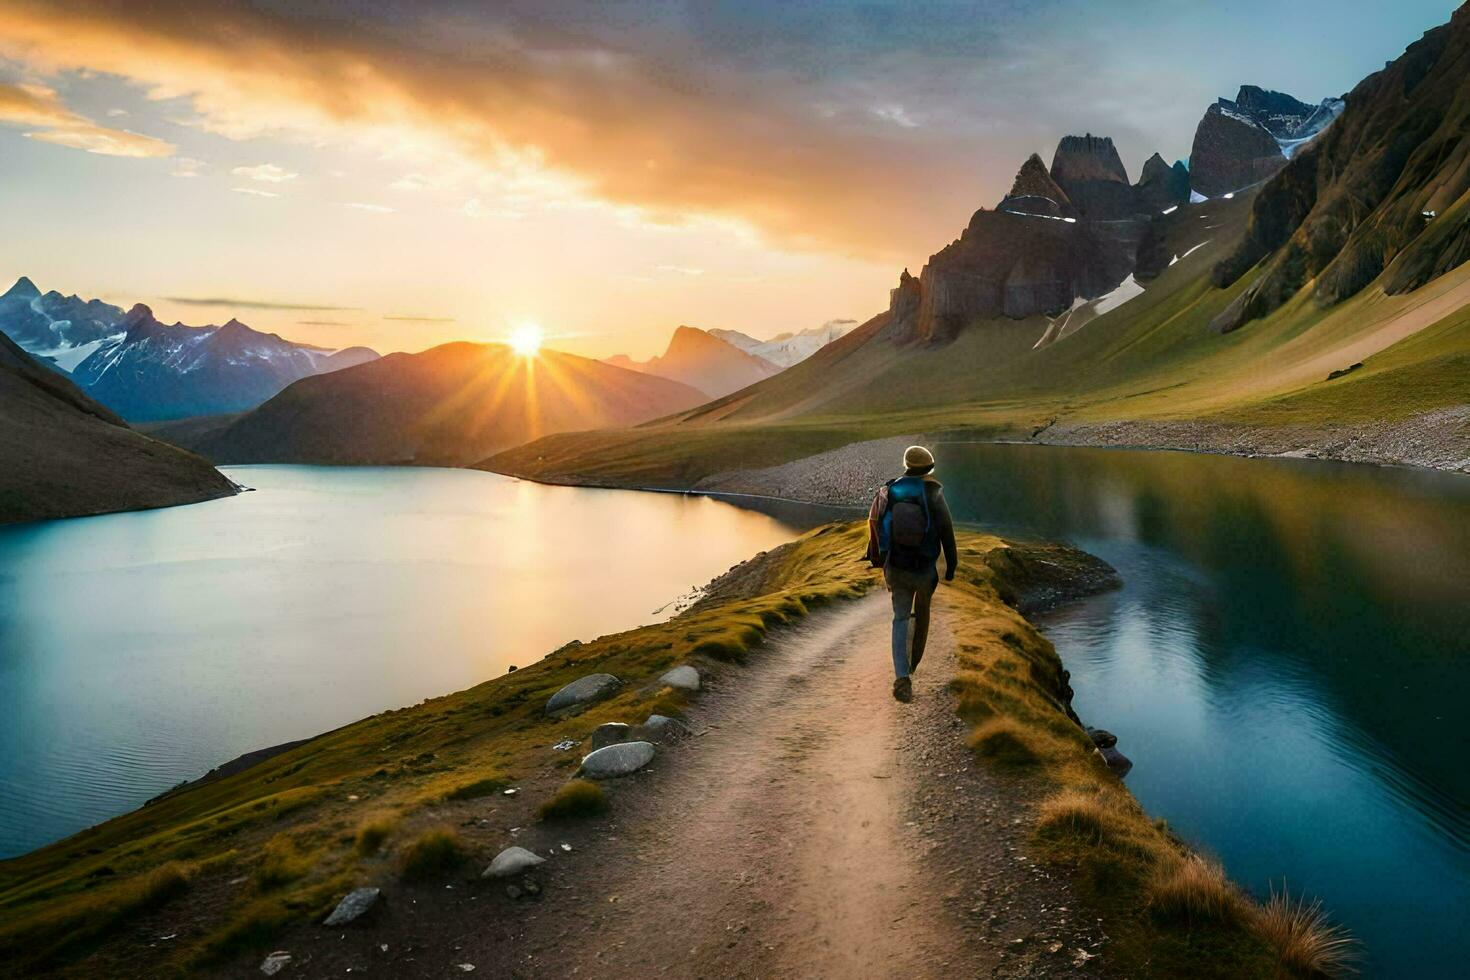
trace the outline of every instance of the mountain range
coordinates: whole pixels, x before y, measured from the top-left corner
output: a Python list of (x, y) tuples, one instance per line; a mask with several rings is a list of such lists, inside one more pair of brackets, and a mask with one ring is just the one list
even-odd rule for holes
[(505, 345), (456, 342), (415, 354), (395, 353), (350, 368), (300, 379), (255, 409), (239, 415), (181, 422), (156, 428), (156, 434), (206, 455), (217, 463), (286, 462), (341, 464), (464, 464), (516, 444), (561, 431), (636, 424), (697, 406), (707, 400), (701, 392), (677, 382), (564, 353), (543, 350), (535, 358), (523, 357)]
[(640, 486), (691, 486), (721, 471), (768, 466), (865, 438), (940, 431), (985, 438), (1322, 454), (1470, 469), (1470, 101), (1470, 11), (1468, 5), (1342, 97), (1316, 106), (1248, 85), (1204, 112), (1188, 166), (1151, 158), (1132, 184), (1111, 140), (1088, 134), (1061, 139), (1049, 167), (1035, 154), (1020, 166), (1011, 190), (995, 208), (976, 211), (958, 239), (933, 254), (917, 276), (903, 271), (887, 308), (847, 335), (779, 375), (673, 418), (634, 430), (556, 435), (487, 459), (483, 467), (542, 480)]
[(818, 326), (795, 332), (784, 332), (762, 341), (736, 330), (726, 329), (712, 329), (707, 333), (747, 353), (772, 363), (783, 369), (805, 360), (818, 350), (844, 336), (858, 325), (857, 320), (835, 319)]
[(604, 361), (610, 365), (672, 380), (696, 389), (710, 398), (715, 398), (757, 382), (778, 373), (781, 368), (771, 361), (746, 351), (711, 332), (681, 325), (674, 331), (664, 354), (643, 362), (635, 361), (625, 355), (616, 355)]
[(365, 346), (335, 351), (285, 340), (277, 335), (257, 331), (234, 319), (222, 326), (193, 326), (160, 323), (147, 306), (139, 303), (126, 312), (109, 304), (54, 292), (43, 293), (24, 275), (0, 299), (0, 331), (41, 361), (68, 374), (83, 391), (130, 421), (144, 422), (240, 411), (256, 406), (297, 379), (362, 363), (379, 356)]

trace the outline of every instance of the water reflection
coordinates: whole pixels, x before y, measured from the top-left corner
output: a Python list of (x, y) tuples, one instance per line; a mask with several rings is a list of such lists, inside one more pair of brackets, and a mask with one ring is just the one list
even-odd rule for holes
[(1369, 976), (1452, 976), (1459, 964), (1447, 941), (1470, 926), (1470, 780), (1461, 710), (1470, 688), (1470, 479), (1459, 476), (1301, 461), (1250, 460), (1177, 454), (949, 444), (940, 448), (947, 495), (958, 516), (1025, 534), (1068, 539), (1114, 563), (1126, 582), (1124, 590), (1064, 609), (1046, 627), (1068, 663), (1084, 716), (1115, 731), (1136, 764), (1128, 783), (1148, 808), (1224, 860), (1237, 878), (1259, 893), (1281, 878), (1321, 896), (1370, 948)]
[(319, 732), (377, 711), (464, 688), (527, 662), (573, 638), (587, 639), (669, 616), (669, 600), (818, 520), (797, 506), (782, 507), (779, 519), (705, 498), (546, 487), (463, 470), (240, 467), (229, 472), (258, 492), (190, 507), (0, 528), (0, 812), (0, 855), (18, 853), (111, 816), (244, 751)]

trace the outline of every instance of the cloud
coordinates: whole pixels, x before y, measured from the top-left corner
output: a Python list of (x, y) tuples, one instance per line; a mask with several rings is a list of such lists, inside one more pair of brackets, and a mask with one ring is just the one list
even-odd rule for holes
[(406, 175), (396, 180), (389, 185), (392, 190), (416, 192), (427, 188), (430, 184), (429, 179), (423, 175), (414, 173)]
[(197, 4), (188, 2), (23, 4), (0, 0), (0, 52), (37, 71), (89, 70), (121, 76), (144, 87), (150, 99), (187, 99), (193, 126), (233, 138), (268, 136), (405, 148), (429, 158), (475, 162), (485, 173), (543, 177), (552, 203), (600, 202), (637, 209), (640, 221), (674, 226), (711, 218), (753, 229), (782, 244), (894, 256), (919, 241), (933, 246), (932, 215), (972, 211), (976, 144), (931, 125), (921, 130), (885, 127), (892, 134), (931, 133), (924, 148), (853, 124), (851, 112), (824, 118), (790, 72), (752, 72), (700, 52), (645, 50), (641, 36), (594, 30), (594, 19), (522, 13), (514, 3), (479, 8), (427, 3), (378, 20), (369, 12), (349, 16), (310, 5)]
[(700, 268), (688, 267), (673, 265), (658, 265), (658, 270), (692, 277), (704, 275), (705, 270)]
[(382, 214), (393, 213), (396, 209), (386, 206), (371, 203), (353, 202), (345, 202), (340, 206), (371, 213)]
[(54, 90), (41, 85), (0, 83), (0, 123), (37, 128), (23, 134), (31, 139), (102, 155), (139, 158), (172, 156), (176, 148), (172, 143), (128, 131), (105, 127), (66, 107)]
[(450, 323), (455, 322), (455, 318), (451, 317), (446, 317), (400, 314), (394, 315), (384, 315), (382, 319), (388, 321), (399, 321), (433, 323)]
[(355, 311), (361, 308), (356, 307), (333, 305), (319, 305), (234, 298), (192, 297), (162, 297), (169, 302), (182, 305), (212, 307), (226, 307), (246, 309), (297, 311), (342, 312)]
[(920, 124), (907, 111), (904, 106), (896, 104), (873, 107), (871, 111), (878, 118), (904, 128), (917, 128)]
[(269, 163), (252, 166), (241, 166), (231, 169), (232, 174), (260, 182), (283, 183), (296, 179), (299, 174)]
[(170, 172), (172, 176), (187, 178), (194, 178), (202, 175), (203, 170), (206, 165), (205, 161), (188, 157), (178, 157), (173, 162), (173, 167)]
[(236, 193), (267, 198), (278, 198), (282, 195), (276, 192), (256, 188), (244, 187), (234, 187), (230, 189)]
[(104, 114), (110, 118), (118, 118), (128, 116), (129, 114), (128, 110), (120, 108), (111, 108)]

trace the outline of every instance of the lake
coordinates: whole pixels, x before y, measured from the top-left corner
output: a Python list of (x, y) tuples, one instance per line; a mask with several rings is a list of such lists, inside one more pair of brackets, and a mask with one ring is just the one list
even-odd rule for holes
[(474, 470), (252, 466), (226, 468), (231, 478), (257, 491), (190, 506), (0, 528), (0, 820), (0, 856), (16, 855), (118, 814), (243, 752), (318, 733), (368, 715), (468, 687), (534, 660), (572, 639), (587, 639), (669, 617), (676, 598), (755, 553), (785, 541), (816, 521), (814, 508), (769, 504), (770, 515), (705, 498), (540, 486)]
[(1076, 707), (1086, 722), (1113, 731), (1135, 765), (1126, 782), (1147, 809), (1224, 863), (1238, 882), (1263, 897), (1273, 884), (1319, 897), (1366, 945), (1366, 976), (1414, 978), (1463, 976), (1463, 953), (1454, 937), (1470, 934), (1470, 742), (1464, 723), (1470, 688), (1470, 476), (1315, 461), (1250, 459), (1157, 452), (950, 444), (936, 447), (948, 499), (957, 517), (1022, 534), (1069, 541), (1111, 562), (1125, 581), (1121, 590), (1066, 607), (1041, 623), (1072, 673)]
[[(1470, 477), (1299, 460), (1253, 460), (1171, 453), (941, 443), (939, 474), (956, 517), (1007, 533), (1068, 541), (1105, 558), (1123, 574), (1123, 589), (1062, 608), (1042, 623), (1069, 667), (1081, 717), (1115, 732), (1135, 767), (1126, 782), (1149, 810), (1224, 863), (1256, 895), (1282, 883), (1320, 898), (1366, 944), (1365, 976), (1410, 978), (1457, 975), (1462, 958), (1451, 937), (1470, 933), (1470, 774), (1463, 714), (1470, 684)], [(472, 685), (567, 642), (666, 618), (689, 588), (836, 512), (780, 503), (546, 487), (467, 470), (231, 467), (231, 477), (259, 491), (190, 507), (0, 528), (0, 855), (18, 853), (129, 808), (238, 754)]]

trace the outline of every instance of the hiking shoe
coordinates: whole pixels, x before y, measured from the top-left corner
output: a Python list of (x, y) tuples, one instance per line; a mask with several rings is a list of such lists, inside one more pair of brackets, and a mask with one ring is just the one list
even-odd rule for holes
[(912, 690), (911, 679), (907, 676), (896, 679), (893, 686), (893, 695), (895, 699), (906, 704), (912, 700)]

